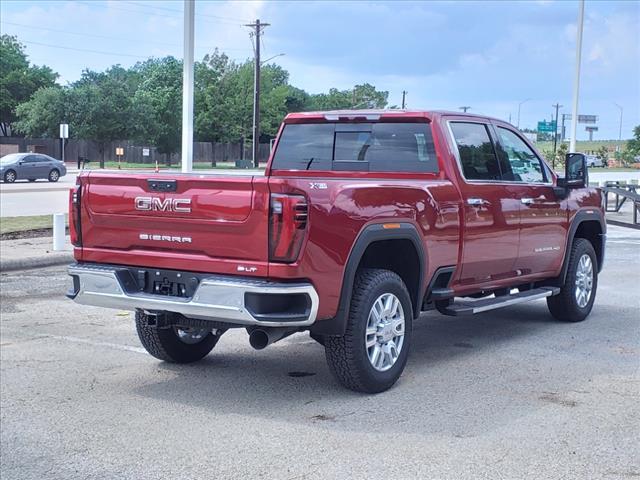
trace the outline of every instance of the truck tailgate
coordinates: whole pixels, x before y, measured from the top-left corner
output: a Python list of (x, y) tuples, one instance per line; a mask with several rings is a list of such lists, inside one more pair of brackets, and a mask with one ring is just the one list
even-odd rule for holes
[[(217, 260), (266, 263), (268, 255), (268, 211), (269, 191), (266, 177), (250, 176), (96, 173), (92, 172), (83, 177), (82, 202), (82, 249), (87, 255), (99, 250), (102, 262), (138, 264), (125, 254), (153, 254), (154, 266), (172, 268), (173, 264), (190, 259), (196, 262), (211, 260)], [(210, 271), (211, 265), (200, 264), (197, 270)]]

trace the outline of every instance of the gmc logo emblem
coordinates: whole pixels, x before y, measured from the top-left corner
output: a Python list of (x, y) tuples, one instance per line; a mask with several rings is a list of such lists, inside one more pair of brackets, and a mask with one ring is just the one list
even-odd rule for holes
[(191, 199), (178, 199), (168, 198), (162, 199), (158, 197), (135, 197), (135, 209), (142, 211), (162, 211), (184, 213), (191, 213)]

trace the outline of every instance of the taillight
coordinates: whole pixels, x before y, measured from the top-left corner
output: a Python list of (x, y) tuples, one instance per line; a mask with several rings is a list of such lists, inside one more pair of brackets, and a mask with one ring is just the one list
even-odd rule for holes
[(76, 186), (69, 191), (69, 228), (70, 240), (72, 244), (77, 247), (81, 246), (80, 206), (81, 196), (81, 180), (78, 178)]
[(297, 259), (304, 239), (308, 217), (308, 206), (304, 196), (298, 195), (272, 194), (270, 200), (269, 223), (269, 261), (291, 263)]

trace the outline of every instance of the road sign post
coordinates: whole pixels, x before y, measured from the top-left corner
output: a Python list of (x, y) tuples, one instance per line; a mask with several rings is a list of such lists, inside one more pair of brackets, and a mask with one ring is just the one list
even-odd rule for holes
[(117, 147), (116, 150), (116, 156), (118, 160), (118, 168), (120, 171), (121, 167), (121, 159), (124, 154), (124, 148), (122, 147)]
[(62, 162), (65, 162), (65, 142), (67, 138), (68, 140), (69, 134), (69, 125), (65, 123), (61, 123), (63, 124), (60, 124), (60, 138), (62, 143), (61, 152), (61, 157)]
[(539, 121), (537, 124), (537, 131), (541, 133), (552, 133), (556, 131), (557, 129), (557, 123), (554, 121), (546, 122), (548, 121)]

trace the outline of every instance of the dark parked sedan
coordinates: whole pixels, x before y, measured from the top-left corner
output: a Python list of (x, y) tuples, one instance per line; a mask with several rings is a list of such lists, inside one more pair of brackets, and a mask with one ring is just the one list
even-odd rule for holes
[(66, 175), (67, 171), (63, 162), (43, 154), (23, 153), (13, 153), (0, 158), (0, 178), (7, 183), (11, 183), (21, 179), (26, 179), (33, 182), (37, 179), (47, 179), (51, 182), (57, 182), (61, 176)]

